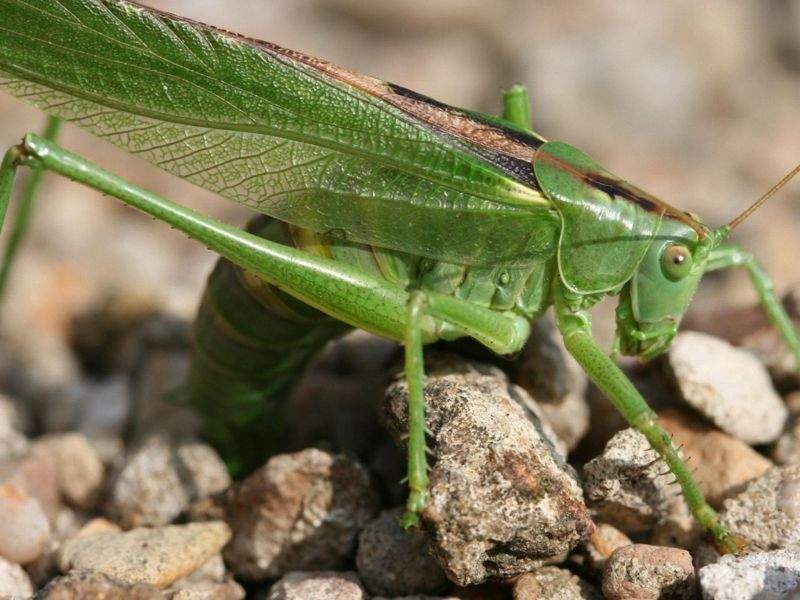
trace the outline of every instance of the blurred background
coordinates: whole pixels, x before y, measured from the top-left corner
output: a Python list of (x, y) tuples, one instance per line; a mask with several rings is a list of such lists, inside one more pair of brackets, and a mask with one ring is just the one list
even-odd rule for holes
[[(535, 129), (548, 138), (565, 140), (589, 152), (604, 166), (674, 205), (699, 213), (708, 224), (721, 225), (767, 189), (800, 159), (800, 0), (717, 0), (711, 1), (569, 0), (397, 0), (389, 3), (360, 0), (151, 0), (143, 3), (329, 59), (352, 69), (386, 79), (449, 103), (493, 113), (500, 111), (500, 90), (518, 81), (530, 87)], [(51, 386), (70, 379), (77, 368), (64, 340), (72, 317), (111, 293), (191, 319), (215, 256), (168, 228), (70, 182), (48, 176), (30, 235), (13, 277), (0, 326), (21, 360)], [(781, 290), (800, 279), (800, 182), (796, 182), (737, 232), (736, 239), (757, 253)], [(249, 212), (176, 179), (68, 125), (61, 138), (65, 145), (143, 186), (232, 223), (245, 223)], [(692, 311), (700, 315), (716, 306), (750, 304), (755, 298), (742, 273), (715, 276), (704, 283)], [(0, 146), (15, 144), (25, 132), (42, 129), (43, 115), (10, 97), (0, 96)], [(599, 329), (608, 331), (608, 319), (600, 319)]]

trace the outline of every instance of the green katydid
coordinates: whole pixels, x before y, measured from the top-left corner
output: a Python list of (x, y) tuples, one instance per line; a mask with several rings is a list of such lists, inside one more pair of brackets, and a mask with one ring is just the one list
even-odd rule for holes
[[(527, 93), (519, 86), (506, 92), (502, 119), (451, 107), (400, 87), (348, 71), (321, 60), (121, 0), (0, 0), (0, 87), (57, 117), (74, 123), (180, 177), (269, 216), (244, 231), (194, 212), (111, 174), (44, 137), (31, 134), (6, 154), (0, 169), (0, 213), (4, 216), (18, 166), (53, 171), (118, 199), (190, 235), (224, 257), (210, 277), (195, 328), (196, 352), (186, 398), (204, 414), (206, 435), (241, 469), (262, 461), (269, 439), (281, 427), (278, 397), (294, 382), (314, 352), (350, 325), (404, 343), (409, 394), (408, 482), (410, 490), (404, 524), (416, 524), (427, 494), (422, 347), (429, 342), (471, 337), (497, 353), (512, 354), (525, 344), (532, 322), (552, 306), (567, 349), (636, 430), (641, 431), (673, 472), (695, 517), (730, 552), (738, 547), (699, 490), (678, 452), (641, 395), (592, 337), (587, 309), (605, 295), (619, 295), (617, 350), (648, 359), (666, 350), (704, 272), (738, 265), (747, 268), (765, 310), (800, 363), (800, 341), (764, 273), (750, 254), (722, 242), (751, 209), (724, 227), (713, 229), (609, 173), (581, 151), (563, 142), (548, 141), (531, 130)], [(800, 165), (756, 204), (755, 208), (800, 170)]]

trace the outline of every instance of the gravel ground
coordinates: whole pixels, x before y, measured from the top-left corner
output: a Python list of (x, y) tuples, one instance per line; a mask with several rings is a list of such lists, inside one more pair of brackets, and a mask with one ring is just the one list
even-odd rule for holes
[[(742, 557), (721, 557), (689, 517), (686, 506), (637, 433), (628, 430), (565, 354), (548, 320), (539, 324), (528, 348), (508, 371), (446, 353), (428, 355), (429, 442), (437, 457), (431, 473), (431, 500), (423, 513), (424, 532), (411, 534), (395, 526), (403, 491), (403, 383), (395, 378), (396, 347), (358, 332), (327, 348), (289, 402), (296, 424), (287, 447), (246, 479), (232, 483), (215, 451), (198, 439), (196, 418), (162, 399), (186, 374), (189, 324), (214, 256), (162, 226), (65, 182), (50, 177), (0, 320), (0, 598), (244, 598), (340, 599), (375, 598), (788, 598), (800, 592), (800, 376), (758, 309), (743, 274), (716, 274), (703, 284), (671, 353), (647, 366), (625, 365), (695, 469), (702, 489), (749, 551)], [(458, 105), (497, 112), (500, 89), (518, 80), (531, 86), (535, 129), (585, 149), (614, 172), (715, 224), (726, 222), (796, 162), (800, 112), (800, 1), (639, 3), (634, 0), (550, 2), (446, 0), (369, 3), (358, 0), (241, 0), (234, 11), (213, 0), (176, 0), (147, 3), (321, 56)], [(762, 259), (800, 325), (800, 265), (793, 250), (800, 225), (800, 192), (795, 184), (736, 233)], [(146, 186), (230, 222), (244, 222), (248, 214), (67, 127), (63, 143)], [(3, 96), (0, 100), (0, 144), (9, 145), (42, 121), (34, 110)], [(605, 302), (596, 310), (598, 336), (608, 343), (613, 306)]]

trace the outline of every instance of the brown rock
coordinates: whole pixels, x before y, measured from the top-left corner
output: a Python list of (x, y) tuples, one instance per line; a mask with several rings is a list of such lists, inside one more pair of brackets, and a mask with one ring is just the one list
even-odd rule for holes
[(556, 567), (542, 567), (533, 572), (522, 575), (515, 583), (513, 589), (513, 600), (602, 600), (603, 596), (596, 587), (567, 570)]
[(226, 560), (236, 574), (244, 579), (255, 580), (278, 577), (294, 568), (342, 569), (355, 553), (358, 532), (377, 513), (377, 499), (370, 485), (368, 473), (361, 465), (341, 455), (334, 455), (315, 449), (309, 449), (298, 453), (273, 456), (268, 463), (231, 489), (226, 496), (227, 519), (233, 530), (233, 538), (225, 553)]
[(605, 597), (611, 600), (627, 600), (634, 598), (642, 600), (671, 598), (678, 599), (690, 599), (696, 596), (696, 579), (691, 555), (683, 549), (661, 547), (639, 544), (619, 548), (614, 552), (608, 561), (604, 570), (602, 588)]
[(743, 489), (746, 483), (761, 475), (773, 465), (770, 461), (744, 443), (721, 431), (705, 424), (696, 417), (684, 411), (672, 409), (662, 412), (659, 416), (660, 423), (673, 437), (674, 443), (679, 446), (686, 460), (690, 462), (697, 481), (710, 504), (718, 508), (725, 498)]
[(162, 588), (191, 573), (221, 550), (230, 538), (230, 528), (223, 522), (209, 522), (175, 526), (169, 526), (153, 529), (141, 528), (122, 533), (98, 533), (77, 537), (65, 543), (59, 551), (58, 564), (63, 573), (73, 569), (93, 571), (105, 574), (120, 582), (128, 584), (143, 582)]
[[(543, 560), (564, 553), (591, 534), (593, 527), (576, 478), (537, 417), (522, 408), (531, 398), (520, 388), (511, 384), (499, 369), (454, 358), (435, 361), (428, 367), (426, 384), (427, 426), (430, 431), (436, 459), (430, 474), (429, 499), (421, 514), (424, 525), (433, 535), (432, 549), (450, 579), (461, 585), (476, 584), (490, 577), (507, 577), (526, 572), (540, 565)], [(406, 430), (406, 386), (399, 381), (387, 390), (386, 416), (395, 437), (401, 439)]]
[(372, 594), (390, 596), (403, 596), (417, 594), (432, 594), (446, 588), (449, 582), (441, 568), (430, 554), (428, 548), (428, 541), (424, 533), (417, 531), (406, 531), (400, 525), (400, 519), (404, 511), (403, 507), (384, 512), (365, 527), (360, 534), (356, 562), (358, 572), (366, 587)]

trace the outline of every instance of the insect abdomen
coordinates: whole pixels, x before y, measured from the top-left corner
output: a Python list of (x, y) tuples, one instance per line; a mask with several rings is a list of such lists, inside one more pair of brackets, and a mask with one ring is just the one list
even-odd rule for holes
[[(285, 433), (283, 397), (301, 375), (309, 361), (328, 341), (347, 330), (347, 326), (297, 300), (224, 259), (220, 259), (209, 277), (194, 326), (194, 358), (187, 388), (188, 402), (202, 415), (204, 435), (218, 448), (233, 473), (245, 473), (263, 463), (269, 455), (279, 449)], [(252, 220), (247, 230), (262, 237), (285, 244), (291, 242), (282, 223), (263, 217)]]

